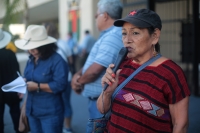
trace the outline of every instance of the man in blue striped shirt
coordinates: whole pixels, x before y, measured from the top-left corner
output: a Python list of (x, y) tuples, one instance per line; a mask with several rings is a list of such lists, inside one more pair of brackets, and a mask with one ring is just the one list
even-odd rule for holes
[(118, 0), (100, 0), (98, 3), (98, 8), (97, 13), (95, 16), (96, 21), (96, 25), (98, 29), (101, 33), (99, 38), (94, 45), (82, 69), (80, 70), (73, 76), (72, 81), (72, 87), (75, 92), (79, 94), (81, 94), (89, 99), (88, 105), (89, 115), (90, 118), (97, 118), (102, 116), (102, 115), (98, 110), (96, 106), (96, 101), (99, 96), (102, 92), (101, 79), (106, 69), (109, 65), (109, 64), (114, 63), (120, 50), (123, 46), (121, 32), (121, 28), (113, 26), (114, 21), (121, 18), (123, 8), (121, 2)]

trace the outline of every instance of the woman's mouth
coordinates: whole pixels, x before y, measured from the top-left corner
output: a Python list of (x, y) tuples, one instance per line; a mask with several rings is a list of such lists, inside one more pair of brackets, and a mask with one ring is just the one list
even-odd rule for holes
[(133, 48), (129, 47), (127, 47), (128, 52), (132, 51)]

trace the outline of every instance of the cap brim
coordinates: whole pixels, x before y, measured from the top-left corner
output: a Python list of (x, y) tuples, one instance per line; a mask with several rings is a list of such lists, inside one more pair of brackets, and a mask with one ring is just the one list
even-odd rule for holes
[(150, 27), (152, 26), (148, 23), (139, 19), (132, 17), (127, 17), (123, 19), (119, 19), (114, 22), (114, 26), (121, 27), (123, 26), (125, 22), (131, 23), (131, 24), (141, 28), (145, 28)]
[(17, 46), (19, 49), (26, 50), (34, 49), (42, 46), (45, 45), (56, 42), (57, 40), (55, 38), (48, 36), (48, 38), (44, 40), (40, 41), (32, 41), (30, 40), (27, 44), (27, 40), (22, 39), (18, 40), (15, 41), (16, 48)]
[(3, 32), (4, 36), (2, 40), (0, 40), (0, 49), (3, 48), (8, 45), (8, 44), (11, 40), (11, 35), (8, 33), (4, 31)]

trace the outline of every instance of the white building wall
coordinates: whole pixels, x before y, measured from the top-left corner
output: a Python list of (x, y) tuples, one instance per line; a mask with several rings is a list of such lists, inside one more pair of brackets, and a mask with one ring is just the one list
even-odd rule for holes
[(59, 1), (58, 6), (58, 11), (59, 17), (58, 15), (59, 24), (59, 28), (60, 38), (65, 39), (66, 39), (66, 37), (68, 30), (68, 20), (69, 22), (68, 17), (68, 9), (69, 11), (67, 4), (67, 0), (59, 0), (58, 3)]
[[(62, 39), (66, 39), (67, 34), (68, 30), (68, 24), (69, 18), (68, 14), (70, 9), (69, 10), (68, 4), (68, 0), (27, 0), (29, 9), (29, 23), (32, 24), (40, 24), (44, 21), (48, 21), (55, 20), (57, 15), (60, 36)], [(80, 0), (79, 6), (80, 16), (80, 41), (83, 39), (85, 30), (89, 30), (93, 36), (97, 37), (99, 34), (99, 33), (96, 27), (95, 20), (94, 16), (95, 16), (97, 9), (97, 4), (98, 0)], [(3, 11), (2, 9), (4, 8), (1, 8), (0, 16), (3, 17)], [(57, 10), (57, 14), (56, 12), (55, 10)]]
[(27, 0), (29, 8), (32, 8), (46, 3), (51, 1), (55, 1), (53, 0)]
[(92, 33), (90, 34), (95, 36), (96, 34), (96, 29), (95, 20), (94, 16), (95, 16), (97, 7), (96, 4), (98, 0), (81, 0), (80, 5), (80, 33), (81, 31), (80, 36), (81, 34), (80, 38), (81, 37), (80, 39), (81, 41), (84, 36), (84, 31), (87, 30), (88, 30)]
[(81, 41), (84, 35), (84, 31), (86, 30), (90, 30), (88, 31), (93, 32), (92, 30), (93, 20), (93, 15), (92, 6), (93, 0), (81, 0), (80, 5), (80, 36), (81, 34), (80, 38), (81, 37), (80, 39)]
[[(80, 0), (80, 5), (78, 11), (79, 9), (80, 23), (80, 38), (79, 42), (83, 39), (85, 30), (89, 30), (90, 31), (92, 35), (96, 36), (98, 35), (98, 31), (97, 31), (95, 23), (95, 19), (94, 17), (96, 13), (97, 8), (97, 4), (98, 0)], [(58, 18), (59, 22), (59, 28), (60, 36), (62, 39), (66, 39), (66, 37), (68, 30), (68, 24), (69, 18), (68, 14), (70, 9), (69, 8), (67, 4), (67, 1), (69, 0), (59, 0), (58, 14), (59, 14)]]

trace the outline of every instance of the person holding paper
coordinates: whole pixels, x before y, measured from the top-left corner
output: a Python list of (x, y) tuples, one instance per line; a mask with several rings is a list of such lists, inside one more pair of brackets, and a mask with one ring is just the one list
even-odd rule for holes
[(62, 57), (56, 52), (57, 48), (56, 43), (56, 39), (47, 35), (47, 32), (44, 26), (40, 25), (29, 25), (26, 31), (23, 39), (17, 40), (15, 41), (15, 45), (19, 48), (23, 50), (28, 50), (30, 56), (25, 69), (24, 73), (24, 77), (26, 80), (27, 85), (28, 95), (26, 103), (26, 113), (29, 122), (31, 133), (62, 133), (62, 129), (64, 116), (64, 108), (62, 98), (62, 92), (66, 89), (68, 78), (68, 67), (66, 63)]
[[(11, 35), (7, 32), (0, 29), (0, 71), (0, 88), (4, 85), (9, 83), (14, 80), (18, 77), (17, 71), (19, 71), (19, 65), (17, 61), (17, 59), (14, 52), (10, 50), (6, 49), (7, 44), (11, 41)], [(10, 109), (10, 113), (13, 123), (15, 132), (17, 133), (21, 133), (18, 130), (19, 121), (20, 113), (20, 102), (22, 99), (22, 95), (16, 92), (3, 92), (1, 88), (0, 91), (0, 133), (4, 133), (4, 123), (3, 118), (4, 120), (4, 114), (5, 104), (7, 104), (8, 105)]]

